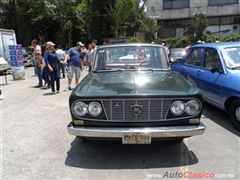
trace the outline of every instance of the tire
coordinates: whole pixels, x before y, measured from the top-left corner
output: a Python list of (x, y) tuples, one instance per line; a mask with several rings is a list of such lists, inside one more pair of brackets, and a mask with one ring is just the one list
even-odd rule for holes
[(230, 118), (231, 116), (232, 123), (235, 129), (239, 131), (240, 131), (240, 100), (237, 100), (233, 101), (230, 105), (229, 112)]

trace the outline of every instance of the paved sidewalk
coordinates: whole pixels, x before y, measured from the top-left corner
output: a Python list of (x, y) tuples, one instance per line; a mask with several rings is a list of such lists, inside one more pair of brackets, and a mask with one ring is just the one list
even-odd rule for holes
[[(206, 132), (201, 136), (195, 136), (188, 139), (185, 139), (183, 143), (165, 142), (154, 142), (149, 145), (122, 145), (121, 142), (105, 142), (83, 141), (68, 134), (66, 128), (67, 124), (71, 121), (68, 102), (71, 91), (63, 91), (67, 86), (67, 79), (61, 79), (61, 93), (56, 95), (51, 95), (51, 89), (45, 90), (33, 87), (37, 82), (37, 77), (33, 75), (33, 68), (26, 69), (26, 80), (13, 81), (11, 76), (8, 76), (9, 84), (0, 86), (3, 90), (4, 100), (0, 100), (0, 125), (1, 129), (0, 148), (2, 152), (0, 157), (3, 167), (0, 167), (0, 175), (0, 179), (7, 180), (119, 180), (153, 180), (163, 179), (164, 174), (169, 177), (186, 172), (200, 173), (204, 172), (215, 173), (216, 179), (233, 180), (240, 180), (240, 133), (236, 132), (230, 123), (227, 114), (209, 105), (205, 105), (202, 117), (202, 121), (207, 127)], [(82, 74), (82, 79), (87, 73), (86, 68)]]

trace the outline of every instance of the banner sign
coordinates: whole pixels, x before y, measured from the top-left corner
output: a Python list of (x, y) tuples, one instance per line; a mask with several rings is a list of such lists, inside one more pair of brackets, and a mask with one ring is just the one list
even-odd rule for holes
[(25, 75), (24, 62), (23, 62), (24, 60), (22, 52), (22, 45), (18, 44), (19, 45), (9, 45), (10, 64), (12, 68), (13, 79), (15, 79), (15, 80), (24, 78)]

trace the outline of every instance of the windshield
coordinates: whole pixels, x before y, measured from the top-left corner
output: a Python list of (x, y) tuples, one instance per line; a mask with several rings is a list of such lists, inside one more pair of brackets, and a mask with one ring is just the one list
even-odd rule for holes
[(164, 49), (160, 47), (154, 47), (134, 46), (121, 46), (117, 47), (112, 47), (102, 48), (97, 51), (96, 56), (95, 70), (99, 71), (104, 70), (109, 70), (130, 69), (150, 69), (148, 68), (155, 69), (168, 69), (168, 63), (166, 55)]
[(227, 48), (223, 49), (223, 56), (226, 63), (227, 67), (233, 69), (237, 67), (240, 67), (240, 47), (229, 47), (231, 48)]

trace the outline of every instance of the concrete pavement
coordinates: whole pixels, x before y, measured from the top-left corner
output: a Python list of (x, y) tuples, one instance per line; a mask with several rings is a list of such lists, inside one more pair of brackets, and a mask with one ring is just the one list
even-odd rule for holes
[[(207, 129), (203, 136), (198, 136), (187, 139), (182, 143), (176, 144), (172, 142), (155, 142), (150, 145), (123, 145), (119, 142), (89, 141), (83, 141), (67, 134), (66, 125), (70, 122), (70, 116), (68, 104), (68, 99), (71, 91), (65, 91), (55, 95), (50, 95), (51, 90), (41, 90), (33, 87), (37, 82), (37, 77), (32, 76), (33, 72), (33, 68), (28, 68), (27, 73), (26, 80), (13, 81), (9, 75), (9, 85), (2, 85), (4, 96), (4, 100), (0, 102), (1, 106), (1, 117), (2, 173), (2, 179), (7, 180), (55, 180), (97, 179), (121, 180), (130, 179), (144, 179), (148, 180), (163, 179), (180, 179), (189, 179), (187, 178), (177, 178), (178, 175), (185, 172), (207, 172), (214, 173), (216, 179), (227, 179), (240, 180), (240, 134), (234, 130), (229, 122), (229, 118), (225, 113), (206, 104), (203, 115), (201, 120), (207, 125)], [(61, 79), (61, 91), (67, 87), (67, 79)], [(170, 178), (171, 174), (174, 178)]]

